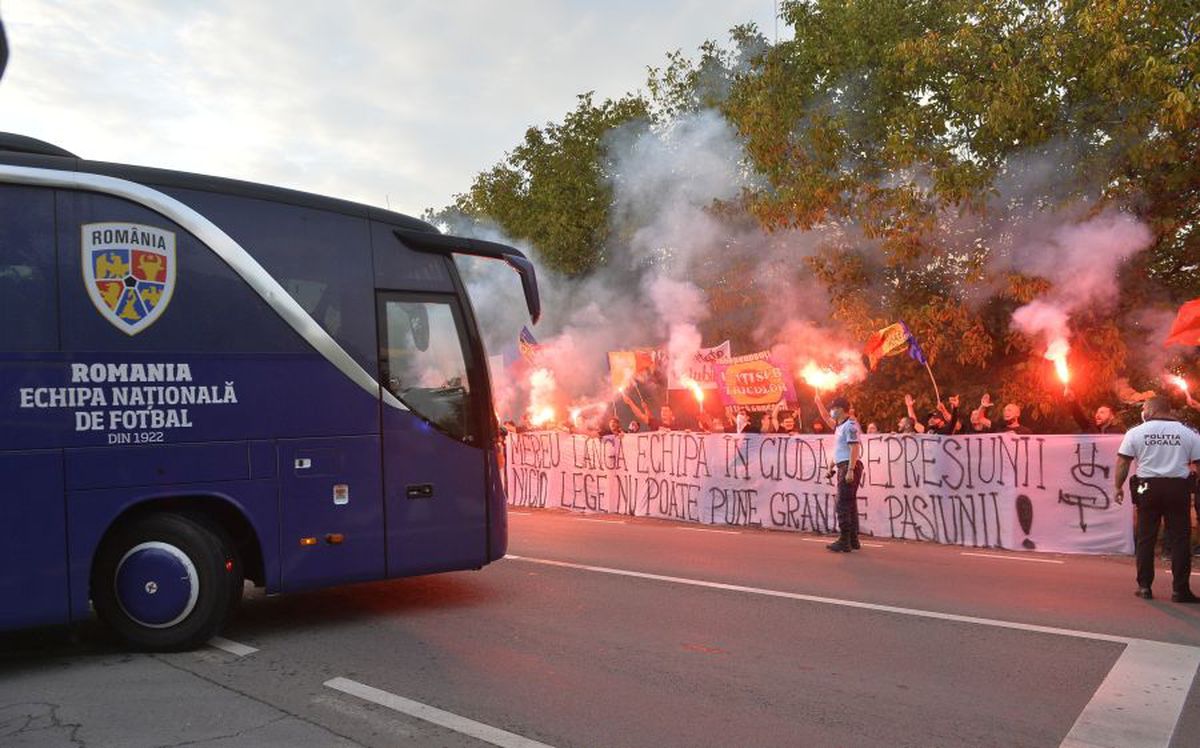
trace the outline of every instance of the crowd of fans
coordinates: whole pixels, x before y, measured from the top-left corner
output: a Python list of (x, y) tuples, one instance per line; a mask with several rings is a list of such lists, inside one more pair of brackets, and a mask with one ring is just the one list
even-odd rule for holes
[[(625, 400), (634, 417), (626, 423), (612, 415), (598, 421), (579, 419), (535, 426), (527, 414), (519, 421), (508, 420), (502, 425), (509, 431), (557, 430), (596, 436), (663, 430), (679, 430), (703, 433), (734, 433), (829, 434), (832, 426), (820, 414), (806, 422), (799, 411), (788, 408), (781, 402), (772, 409), (763, 411), (736, 410), (731, 419), (722, 414), (703, 411), (686, 419), (679, 417), (670, 405), (661, 405), (656, 413), (644, 403), (639, 404), (626, 395)], [(985, 393), (976, 407), (964, 414), (960, 396), (954, 395), (924, 414), (917, 413), (915, 400), (910, 394), (904, 397), (905, 414), (893, 423), (868, 421), (862, 425), (866, 433), (900, 433), (954, 435), (996, 433), (1033, 434), (1033, 430), (1022, 420), (1023, 406), (1012, 401), (997, 409), (989, 394)], [(1089, 414), (1070, 389), (1064, 392), (1063, 407), (1077, 425), (1078, 433), (1123, 434), (1130, 424), (1122, 423), (1113, 405), (1104, 402)], [(1188, 394), (1185, 401), (1187, 407), (1200, 412), (1200, 403)]]

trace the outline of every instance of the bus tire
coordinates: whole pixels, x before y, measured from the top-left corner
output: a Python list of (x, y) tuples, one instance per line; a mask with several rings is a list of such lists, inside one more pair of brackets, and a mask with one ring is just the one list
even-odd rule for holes
[(188, 512), (183, 516), (201, 525), (215, 535), (225, 550), (225, 568), (230, 580), (230, 596), (228, 604), (228, 619), (232, 619), (236, 614), (244, 595), (245, 574), (241, 556), (228, 531), (218, 522), (206, 514)]
[(98, 617), (134, 647), (154, 651), (190, 650), (217, 635), (229, 616), (241, 583), (240, 566), (226, 541), (204, 523), (182, 515), (165, 513), (146, 516), (117, 528), (100, 546), (93, 569), (91, 584), (93, 603)]

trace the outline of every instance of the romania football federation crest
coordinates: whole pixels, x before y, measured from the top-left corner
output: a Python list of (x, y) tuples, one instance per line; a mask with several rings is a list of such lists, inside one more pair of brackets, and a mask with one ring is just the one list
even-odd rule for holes
[(167, 308), (175, 285), (176, 273), (175, 234), (160, 228), (140, 224), (106, 222), (82, 224), (82, 265), (85, 286), (94, 304), (103, 317), (128, 335), (136, 334), (155, 322)]

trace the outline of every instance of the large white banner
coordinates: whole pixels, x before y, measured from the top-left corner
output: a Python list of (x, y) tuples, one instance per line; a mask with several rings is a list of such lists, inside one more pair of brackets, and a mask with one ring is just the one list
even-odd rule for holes
[[(1132, 507), (1112, 501), (1112, 470), (1121, 436), (1062, 435), (1016, 436), (1005, 434), (948, 437), (929, 435), (883, 434), (864, 436), (865, 477), (857, 495), (861, 532), (869, 535), (970, 546), (1076, 553), (1133, 553)], [(509, 504), (515, 507), (543, 507), (672, 519), (699, 524), (829, 533), (837, 532), (835, 479), (831, 477), (833, 436), (699, 434), (663, 431), (594, 438), (559, 432), (535, 432), (510, 436), (506, 448), (506, 473)]]

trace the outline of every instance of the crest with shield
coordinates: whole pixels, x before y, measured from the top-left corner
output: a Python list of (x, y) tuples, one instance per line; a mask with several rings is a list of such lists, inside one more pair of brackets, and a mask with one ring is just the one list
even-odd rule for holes
[(158, 227), (128, 223), (105, 222), (84, 224), (82, 228), (82, 266), (85, 286), (95, 306), (102, 316), (117, 328), (129, 335), (137, 334), (151, 325), (161, 316), (167, 307), (174, 289), (176, 276), (175, 234)]

